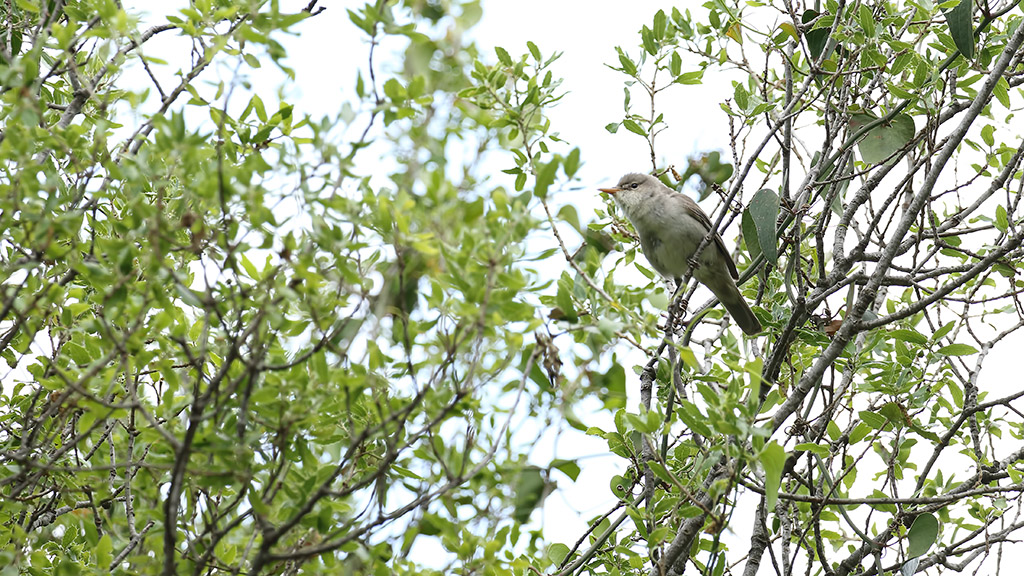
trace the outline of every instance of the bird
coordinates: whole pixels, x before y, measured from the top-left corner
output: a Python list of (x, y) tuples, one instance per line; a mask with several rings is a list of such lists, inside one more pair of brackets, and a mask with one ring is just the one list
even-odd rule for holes
[[(658, 273), (679, 283), (690, 268), (696, 248), (712, 229), (712, 222), (693, 199), (670, 188), (653, 176), (641, 173), (629, 173), (622, 177), (614, 188), (598, 188), (613, 198), (637, 231), (644, 255)], [(756, 335), (762, 331), (762, 326), (740, 292), (735, 282), (738, 277), (738, 271), (720, 235), (715, 233), (712, 241), (702, 252), (692, 277), (712, 291), (746, 335)]]

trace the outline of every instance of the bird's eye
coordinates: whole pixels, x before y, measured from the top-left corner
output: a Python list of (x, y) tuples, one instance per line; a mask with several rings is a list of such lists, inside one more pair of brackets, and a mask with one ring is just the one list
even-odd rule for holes
[(639, 184), (635, 182), (630, 184), (630, 188), (633, 189), (637, 189), (639, 185)]

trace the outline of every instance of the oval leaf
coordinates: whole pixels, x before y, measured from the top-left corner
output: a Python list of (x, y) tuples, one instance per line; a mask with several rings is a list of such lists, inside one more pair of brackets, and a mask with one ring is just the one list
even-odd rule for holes
[[(771, 265), (777, 266), (778, 255), (776, 241), (776, 224), (779, 211), (779, 197), (773, 190), (763, 189), (755, 193), (751, 199), (746, 209), (755, 228), (758, 247)], [(750, 238), (747, 239), (749, 249)]]
[(961, 0), (957, 6), (945, 13), (951, 36), (958, 50), (968, 59), (973, 58), (974, 52), (974, 39), (972, 21), (973, 0)]
[(954, 343), (941, 348), (936, 353), (948, 356), (961, 356), (974, 354), (978, 352), (978, 350), (972, 346), (966, 344)]
[(911, 558), (915, 558), (921, 556), (927, 552), (936, 540), (939, 526), (937, 519), (931, 514), (920, 514), (914, 521), (908, 532), (908, 537), (909, 543), (907, 555)]
[[(808, 49), (813, 60), (817, 60), (822, 53), (829, 38), (829, 28), (817, 28), (806, 32), (805, 37)], [(820, 15), (816, 10), (806, 10), (801, 17), (802, 23), (806, 24), (812, 21)]]
[[(914, 121), (910, 116), (903, 114), (898, 114), (888, 124), (884, 123), (874, 127), (866, 133), (857, 145), (864, 163), (874, 164), (885, 160), (894, 153), (908, 144), (913, 138), (916, 131)], [(851, 119), (851, 126), (854, 130), (876, 120), (873, 116), (864, 114), (855, 114)]]
[(765, 502), (766, 510), (774, 510), (777, 499), (781, 481), (782, 474), (787, 457), (786, 450), (774, 440), (766, 445), (759, 458), (765, 472), (765, 492), (766, 500)]

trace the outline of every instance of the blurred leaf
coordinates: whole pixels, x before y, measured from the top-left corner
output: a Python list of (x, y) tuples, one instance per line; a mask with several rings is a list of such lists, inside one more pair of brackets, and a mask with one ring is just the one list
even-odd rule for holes
[(570, 179), (574, 177), (580, 165), (580, 149), (576, 146), (566, 157), (563, 164), (563, 169), (566, 175)]
[(631, 61), (621, 49), (617, 47), (616, 49), (618, 52), (618, 58), (624, 72), (628, 75), (636, 77), (637, 72), (637, 68), (635, 64)]
[(513, 517), (518, 523), (525, 523), (529, 520), (532, 513), (540, 504), (550, 489), (555, 485), (546, 481), (540, 468), (529, 466), (520, 471), (513, 487), (515, 494)]
[(535, 43), (531, 41), (527, 41), (527, 45), (530, 52), (534, 59), (538, 61), (542, 60), (541, 53), (539, 49)]
[(575, 309), (571, 295), (570, 289), (561, 280), (558, 284), (558, 289), (556, 297), (556, 302), (564, 320), (570, 323), (576, 323), (578, 320), (578, 315)]
[(646, 133), (643, 128), (639, 126), (636, 122), (628, 118), (623, 121), (622, 125), (629, 131), (642, 136), (646, 137)]
[(574, 460), (568, 460), (559, 459), (552, 461), (551, 466), (567, 475), (571, 480), (576, 481), (581, 471), (579, 466)]
[(895, 339), (921, 345), (927, 344), (929, 340), (926, 336), (914, 330), (902, 329), (888, 331), (890, 336)]
[(657, 47), (653, 32), (645, 24), (641, 30), (642, 44), (647, 53), (653, 56), (657, 54)]
[(536, 182), (534, 190), (534, 195), (539, 198), (546, 198), (550, 186), (554, 181), (557, 174), (559, 163), (557, 158), (553, 158), (550, 162), (540, 164), (536, 178)]
[[(887, 124), (883, 123), (871, 129), (863, 136), (858, 145), (862, 160), (866, 163), (871, 164), (881, 162), (910, 143), (916, 132), (914, 121), (911, 117), (905, 114), (898, 114)], [(855, 131), (871, 122), (876, 121), (875, 117), (865, 114), (856, 114), (851, 117), (851, 130)]]
[(654, 38), (660, 41), (664, 40), (667, 28), (667, 17), (664, 11), (659, 9), (654, 15), (653, 26), (653, 32)]
[(919, 558), (911, 558), (904, 563), (900, 568), (900, 576), (913, 576), (917, 571), (920, 562)]
[(513, 62), (510, 56), (506, 50), (501, 47), (495, 47), (495, 51), (497, 55), (500, 62), (506, 66), (512, 66)]
[(785, 449), (773, 440), (766, 445), (759, 455), (759, 460), (765, 472), (765, 496), (766, 500), (765, 504), (766, 510), (774, 510), (777, 501), (779, 489), (781, 485), (781, 479), (787, 456)]
[(560, 565), (568, 555), (571, 549), (567, 545), (559, 543), (554, 543), (548, 546), (547, 556), (555, 566)]

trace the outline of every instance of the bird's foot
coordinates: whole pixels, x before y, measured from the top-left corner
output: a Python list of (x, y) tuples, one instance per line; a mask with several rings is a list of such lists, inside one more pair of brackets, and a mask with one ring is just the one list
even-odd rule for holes
[(675, 300), (669, 311), (669, 316), (671, 323), (670, 329), (673, 333), (684, 327), (686, 323), (683, 319), (684, 314), (688, 307), (688, 298), (680, 298)]

